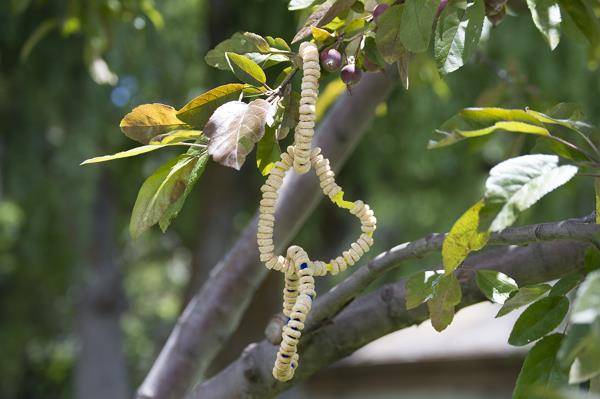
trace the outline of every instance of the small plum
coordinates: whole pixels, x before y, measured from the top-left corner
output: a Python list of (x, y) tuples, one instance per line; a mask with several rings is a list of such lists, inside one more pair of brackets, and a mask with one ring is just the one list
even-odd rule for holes
[(359, 82), (362, 76), (362, 71), (358, 68), (357, 68), (356, 64), (348, 64), (342, 68), (341, 73), (341, 79), (347, 86), (351, 86)]
[(324, 69), (329, 72), (334, 72), (340, 69), (342, 65), (342, 54), (337, 50), (332, 48), (330, 49), (326, 49), (321, 52), (320, 57), (321, 64)]

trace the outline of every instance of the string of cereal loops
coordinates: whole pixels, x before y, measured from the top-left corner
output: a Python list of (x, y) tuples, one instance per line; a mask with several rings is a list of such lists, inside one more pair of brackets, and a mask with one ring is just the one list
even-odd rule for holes
[[(303, 65), (302, 89), (299, 110), (299, 122), (295, 129), (294, 144), (281, 154), (281, 159), (275, 163), (261, 189), (262, 197), (260, 202), (257, 232), (257, 242), (261, 260), (268, 269), (279, 271), (285, 274), (285, 284), (283, 292), (283, 313), (288, 319), (282, 331), (282, 338), (273, 369), (273, 375), (277, 380), (286, 381), (292, 379), (299, 363), (298, 344), (315, 296), (314, 276), (334, 275), (344, 271), (350, 266), (354, 265), (373, 245), (372, 235), (376, 228), (376, 220), (373, 210), (362, 201), (349, 202), (344, 200), (342, 188), (337, 184), (329, 160), (321, 154), (321, 148), (311, 148), (316, 118), (315, 110), (320, 72), (318, 48), (312, 43), (306, 42), (301, 44), (300, 49)], [(273, 237), (275, 221), (275, 208), (278, 198), (278, 192), (281, 187), (286, 173), (292, 168), (298, 175), (308, 172), (311, 168), (315, 170), (323, 193), (338, 206), (348, 209), (361, 223), (361, 235), (341, 255), (329, 261), (311, 260), (303, 249), (297, 246), (289, 246), (286, 256), (276, 255)]]

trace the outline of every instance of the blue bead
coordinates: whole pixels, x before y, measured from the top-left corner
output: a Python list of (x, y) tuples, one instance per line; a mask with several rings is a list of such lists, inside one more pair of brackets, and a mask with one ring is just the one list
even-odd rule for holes
[(302, 269), (306, 269), (308, 267), (307, 263), (302, 263), (300, 266), (301, 271)]

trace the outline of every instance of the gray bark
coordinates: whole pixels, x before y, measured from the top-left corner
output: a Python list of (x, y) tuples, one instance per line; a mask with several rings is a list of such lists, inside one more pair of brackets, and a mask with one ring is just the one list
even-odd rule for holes
[[(317, 371), (342, 358), (349, 355), (357, 349), (386, 334), (425, 321), (428, 316), (425, 305), (408, 311), (405, 304), (404, 281), (386, 285), (371, 293), (356, 299), (336, 316), (303, 337), (300, 346), (300, 364), (293, 381), (284, 384), (273, 379), (271, 373), (277, 346), (265, 340), (259, 343), (250, 345), (238, 359), (217, 375), (195, 387), (186, 399), (239, 398), (268, 398), (309, 377)], [(465, 307), (485, 299), (479, 291), (474, 281), (473, 269), (492, 269), (501, 271), (515, 278), (520, 285), (544, 282), (582, 268), (584, 251), (590, 246), (589, 242), (561, 240), (534, 244), (522, 247), (508, 247), (491, 249), (469, 257), (458, 273), (463, 292), (463, 300), (457, 309)]]

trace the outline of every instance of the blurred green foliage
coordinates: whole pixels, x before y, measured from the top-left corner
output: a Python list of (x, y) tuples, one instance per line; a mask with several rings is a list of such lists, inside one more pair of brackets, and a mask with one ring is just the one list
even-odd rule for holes
[[(124, 160), (93, 168), (79, 168), (80, 161), (100, 153), (112, 153), (130, 148), (130, 143), (118, 130), (118, 120), (139, 103), (160, 102), (180, 106), (204, 90), (232, 80), (229, 73), (210, 69), (202, 60), (208, 49), (240, 29), (292, 39), (298, 22), (285, 3), (262, 0), (211, 1), (197, 0), (163, 1), (132, 0), (60, 1), (2, 1), (0, 4), (0, 258), (0, 339), (3, 354), (0, 364), (0, 398), (69, 398), (78, 348), (76, 318), (79, 297), (94, 244), (92, 235), (93, 207), (103, 173), (110, 177), (109, 195), (115, 209), (113, 238), (118, 263), (123, 271), (128, 307), (122, 320), (132, 385), (137, 384), (150, 364), (182, 306), (198, 234), (214, 227), (200, 223), (204, 216), (221, 210), (202, 206), (210, 195), (218, 195), (219, 188), (198, 184), (170, 232), (163, 235), (156, 229), (133, 242), (127, 235), (129, 215), (142, 179), (175, 153), (169, 149), (143, 158)], [(537, 139), (507, 134), (462, 142), (450, 148), (425, 150), (432, 132), (458, 110), (468, 106), (530, 107), (542, 110), (561, 101), (582, 103), (591, 124), (600, 125), (600, 74), (588, 69), (586, 49), (566, 39), (552, 53), (527, 14), (507, 17), (491, 34), (469, 65), (441, 80), (432, 57), (420, 55), (410, 64), (411, 90), (397, 90), (388, 103), (380, 105), (378, 116), (338, 179), (350, 198), (365, 198), (377, 212), (379, 226), (374, 254), (393, 245), (436, 231), (445, 231), (481, 195), (488, 168), (507, 157), (529, 152)], [(335, 254), (355, 232), (341, 211), (324, 202), (309, 220), (297, 241), (320, 258)], [(580, 176), (559, 192), (550, 195), (519, 219), (519, 224), (578, 216), (593, 210), (592, 181)], [(239, 232), (254, 211), (261, 177), (252, 162), (247, 163), (226, 200), (241, 199), (234, 215), (224, 215), (223, 222)], [(423, 265), (417, 262), (398, 272), (405, 275)]]

